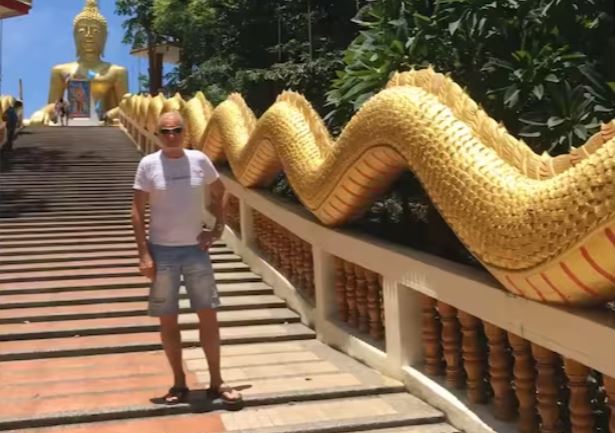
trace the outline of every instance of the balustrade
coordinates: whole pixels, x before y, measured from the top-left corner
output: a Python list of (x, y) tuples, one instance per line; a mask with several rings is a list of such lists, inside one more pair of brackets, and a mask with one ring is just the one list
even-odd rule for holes
[(384, 327), (385, 319), (383, 314), (382, 283), (378, 274), (354, 264), (335, 257), (335, 297), (337, 305), (337, 318), (341, 321), (376, 340), (382, 340), (384, 336)]
[[(326, 304), (324, 321), (344, 323), (358, 333), (388, 343), (382, 357), (391, 357), (391, 351), (409, 367), (420, 366), (421, 360), (398, 354), (422, 352), (422, 369), (429, 376), (451, 388), (463, 389), (468, 402), (489, 405), (496, 419), (517, 423), (518, 431), (525, 433), (569, 432), (574, 433), (615, 433), (615, 374), (613, 368), (613, 313), (595, 321), (577, 319), (583, 314), (525, 301), (510, 295), (502, 295), (496, 284), (485, 282), (470, 271), (448, 266), (437, 259), (416, 259), (413, 252), (373, 245), (360, 236), (326, 228), (303, 216), (276, 207), (275, 200), (253, 192), (243, 197), (243, 188), (229, 176), (222, 175), (232, 194), (225, 209), (227, 221), (235, 235), (243, 234), (242, 242), (264, 259), (315, 306), (316, 293), (325, 294), (319, 305)], [(135, 142), (147, 152), (154, 148), (153, 136), (130, 119), (123, 118), (124, 126)], [(589, 342), (569, 337), (566, 333), (574, 328), (569, 322), (580, 325)], [(505, 320), (483, 307), (496, 303), (500, 311), (515, 316), (513, 320)], [(398, 330), (404, 326), (417, 331), (417, 336), (406, 341)], [(421, 347), (422, 351), (389, 347), (389, 341)], [(317, 332), (326, 333), (331, 327), (316, 327)], [(387, 308), (398, 308), (394, 312), (385, 312), (385, 286)], [(557, 322), (544, 327), (545, 320)], [(369, 252), (355, 253), (360, 248)], [(408, 306), (416, 305), (416, 310), (410, 310)], [(416, 302), (407, 300), (416, 295)], [(405, 307), (396, 304), (400, 299)]]
[(559, 433), (567, 431), (574, 433), (608, 432), (615, 433), (615, 380), (593, 371), (588, 367), (529, 341), (426, 295), (421, 295), (422, 335), (424, 370), (430, 376), (438, 376), (445, 372), (447, 386), (466, 389), (468, 401), (474, 403), (491, 403), (493, 413), (496, 418), (508, 421), (517, 420), (519, 431), (523, 433)]
[(241, 229), (240, 216), (239, 201), (236, 197), (232, 195), (228, 195), (225, 205), (224, 210), (225, 221), (227, 225), (231, 227), (235, 233), (239, 236), (241, 236)]
[(258, 212), (254, 211), (253, 223), (256, 244), (266, 260), (282, 274), (298, 289), (305, 295), (307, 299), (313, 301), (315, 297), (313, 265), (312, 246), (280, 225)]

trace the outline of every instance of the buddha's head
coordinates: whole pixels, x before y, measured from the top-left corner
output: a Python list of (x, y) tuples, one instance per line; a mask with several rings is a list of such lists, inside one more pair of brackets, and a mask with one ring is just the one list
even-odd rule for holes
[(96, 0), (87, 0), (84, 9), (74, 18), (73, 29), (78, 58), (94, 55), (99, 56), (103, 56), (107, 35), (107, 22), (100, 12)]

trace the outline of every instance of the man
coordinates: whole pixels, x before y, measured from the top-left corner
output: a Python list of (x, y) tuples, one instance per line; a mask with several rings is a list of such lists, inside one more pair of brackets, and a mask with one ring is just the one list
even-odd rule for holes
[[(208, 363), (210, 375), (209, 395), (218, 397), (228, 404), (235, 404), (241, 402), (241, 396), (236, 390), (225, 384), (221, 376), (220, 357), (220, 338), (216, 310), (219, 305), (218, 295), (208, 249), (221, 235), (224, 226), (223, 215), (224, 187), (211, 161), (200, 151), (183, 149), (184, 130), (182, 117), (175, 111), (160, 116), (157, 134), (161, 143), (161, 150), (146, 156), (140, 161), (135, 178), (132, 212), (132, 220), (139, 253), (140, 271), (152, 282), (149, 297), (149, 315), (159, 317), (162, 343), (174, 376), (174, 384), (163, 398), (166, 404), (175, 404), (186, 400), (189, 390), (187, 386), (183, 369), (180, 330), (178, 324), (178, 303), (180, 280), (182, 276), (192, 307), (198, 315), (200, 341)], [(217, 219), (212, 230), (203, 229), (203, 212), (205, 185), (209, 188), (211, 203), (210, 210)], [(145, 234), (145, 210), (148, 200), (150, 208), (149, 243)]]
[(14, 140), (19, 121), (19, 116), (16, 110), (22, 107), (21, 101), (16, 101), (14, 104), (8, 107), (3, 116), (3, 119), (6, 123), (6, 142), (2, 150), (7, 153), (12, 151), (13, 145)]

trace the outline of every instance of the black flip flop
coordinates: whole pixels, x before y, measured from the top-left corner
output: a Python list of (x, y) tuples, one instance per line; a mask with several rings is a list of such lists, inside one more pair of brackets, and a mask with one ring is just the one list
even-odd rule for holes
[(215, 389), (210, 387), (207, 391), (208, 396), (212, 399), (217, 399), (217, 398), (221, 399), (224, 404), (228, 406), (235, 406), (239, 405), (243, 403), (243, 398), (239, 392), (239, 398), (235, 399), (230, 399), (224, 396), (224, 393), (230, 391), (234, 390), (231, 386), (226, 386), (222, 392), (219, 387)]
[(164, 403), (168, 405), (173, 405), (185, 402), (187, 398), (190, 391), (187, 387), (171, 387), (167, 393), (163, 398)]

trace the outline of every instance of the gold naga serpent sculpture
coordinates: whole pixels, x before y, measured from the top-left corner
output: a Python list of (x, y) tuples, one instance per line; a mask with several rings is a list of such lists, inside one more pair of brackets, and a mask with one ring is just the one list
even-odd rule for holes
[(258, 120), (239, 94), (233, 94), (214, 109), (201, 92), (186, 103), (179, 94), (169, 99), (127, 95), (119, 106), (130, 133), (135, 124), (152, 132), (160, 112), (175, 110), (183, 112), (190, 142), (207, 154), (215, 162), (228, 161), (235, 177), (245, 187), (266, 187), (282, 169), (301, 202), (326, 225), (338, 225), (360, 216), (392, 183), (402, 171), (409, 169), (416, 175), (447, 223), (476, 258), (513, 294), (539, 301), (563, 304), (595, 304), (615, 299), (615, 121), (609, 122), (584, 145), (567, 154), (556, 157), (535, 154), (525, 143), (516, 139), (492, 119), (451, 79), (430, 69), (396, 74), (382, 91), (365, 103), (334, 141), (322, 120), (303, 95), (285, 91)]

